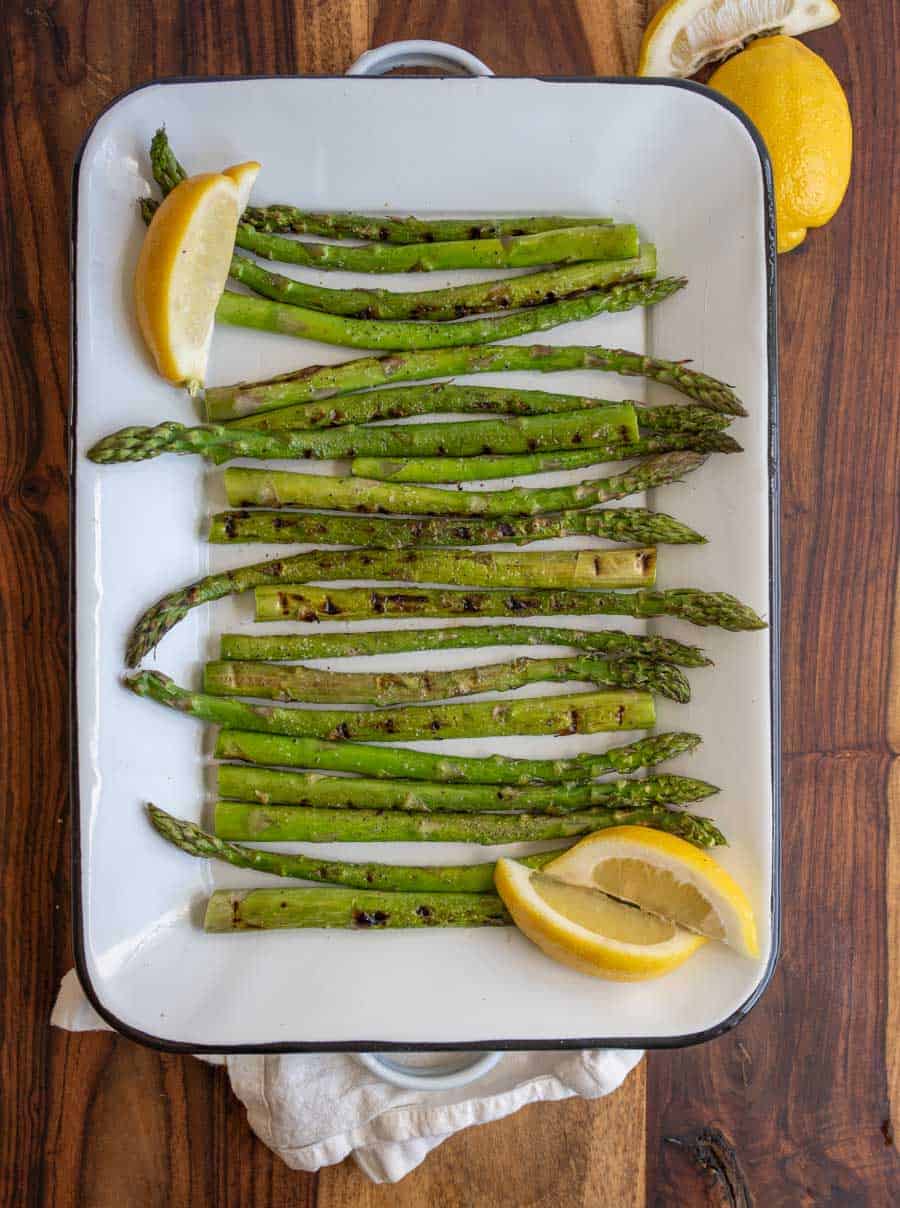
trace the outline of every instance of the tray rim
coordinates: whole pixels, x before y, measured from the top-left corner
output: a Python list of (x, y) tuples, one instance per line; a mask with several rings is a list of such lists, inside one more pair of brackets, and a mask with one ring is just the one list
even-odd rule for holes
[(744, 126), (756, 149), (762, 174), (766, 271), (766, 369), (768, 408), (769, 624), (769, 670), (772, 818), (771, 948), (769, 958), (753, 991), (730, 1015), (707, 1029), (678, 1036), (610, 1038), (596, 1037), (527, 1040), (519, 1038), (448, 1042), (344, 1041), (282, 1041), (252, 1044), (212, 1045), (165, 1039), (126, 1023), (104, 1004), (90, 978), (85, 947), (81, 808), (79, 774), (76, 617), (77, 603), (77, 383), (78, 349), (77, 296), (78, 194), (83, 155), (98, 123), (126, 98), (145, 89), (165, 85), (323, 79), (382, 81), (387, 86), (426, 79), (443, 80), (457, 78), (446, 75), (404, 77), (301, 73), (258, 73), (233, 75), (167, 76), (140, 83), (118, 94), (101, 109), (86, 130), (73, 159), (69, 239), (69, 389), (68, 474), (69, 500), (68, 615), (70, 634), (68, 665), (69, 794), (71, 805), (71, 897), (74, 964), (81, 987), (92, 1008), (112, 1030), (141, 1045), (163, 1052), (196, 1054), (307, 1053), (542, 1051), (593, 1049), (681, 1049), (712, 1041), (734, 1028), (754, 1008), (770, 984), (781, 952), (781, 832), (782, 810), (781, 686), (780, 396), (779, 389), (776, 217), (772, 164), (761, 135), (746, 114), (725, 96), (692, 80), (655, 77), (523, 75), (490, 77), (552, 83), (581, 83), (674, 88), (696, 93), (732, 114)]

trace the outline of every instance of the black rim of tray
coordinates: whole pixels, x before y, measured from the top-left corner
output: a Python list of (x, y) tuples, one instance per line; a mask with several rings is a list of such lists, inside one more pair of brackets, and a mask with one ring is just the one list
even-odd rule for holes
[[(678, 1036), (489, 1039), (461, 1042), (391, 1042), (372, 1040), (329, 1042), (289, 1041), (210, 1045), (164, 1039), (123, 1022), (104, 1004), (90, 978), (86, 956), (82, 890), (81, 809), (79, 790), (76, 631), (76, 478), (78, 397), (77, 392), (77, 300), (76, 269), (79, 178), (83, 154), (97, 123), (122, 100), (146, 88), (169, 85), (243, 82), (253, 80), (328, 79), (383, 81), (386, 88), (411, 77), (320, 76), (259, 74), (234, 76), (170, 77), (141, 84), (118, 95), (100, 112), (86, 132), (74, 159), (70, 240), (70, 414), (68, 452), (70, 542), (69, 547), (69, 695), (70, 797), (72, 808), (72, 917), (75, 966), (83, 991), (96, 1012), (111, 1028), (133, 1041), (161, 1051), (197, 1054), (222, 1054), (315, 1052), (459, 1052), (603, 1049), (661, 1049), (686, 1047), (710, 1041), (729, 1031), (748, 1014), (768, 987), (780, 954), (781, 894), (781, 638), (779, 414), (777, 312), (777, 267), (775, 206), (771, 162), (761, 136), (745, 114), (723, 95), (693, 81), (667, 78), (548, 76), (491, 77), (495, 79), (533, 79), (553, 83), (594, 83), (647, 87), (670, 87), (696, 92), (733, 114), (746, 129), (758, 153), (763, 183), (766, 277), (768, 411), (770, 688), (773, 822), (771, 914), (772, 944), (768, 962), (754, 990), (733, 1013), (707, 1030)], [(436, 80), (452, 77), (428, 76)]]

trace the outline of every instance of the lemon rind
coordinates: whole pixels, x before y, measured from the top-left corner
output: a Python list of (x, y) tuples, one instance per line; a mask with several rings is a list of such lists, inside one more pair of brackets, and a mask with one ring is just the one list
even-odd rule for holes
[(679, 0), (660, 9), (646, 29), (641, 47), (637, 75), (667, 78), (685, 78), (693, 75), (706, 65), (715, 63), (740, 50), (755, 38), (776, 34), (795, 37), (833, 24), (840, 19), (840, 11), (834, 0), (816, 0), (822, 11), (815, 19), (809, 20), (809, 5), (797, 3), (793, 12), (779, 22), (772, 24), (760, 23), (727, 40), (710, 46), (704, 51), (699, 51), (684, 71), (672, 64), (671, 48), (679, 34), (706, 8), (710, 7), (710, 0)]

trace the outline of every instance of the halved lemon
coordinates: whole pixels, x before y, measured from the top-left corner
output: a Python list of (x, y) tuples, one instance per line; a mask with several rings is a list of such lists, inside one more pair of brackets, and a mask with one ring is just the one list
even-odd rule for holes
[(660, 976), (675, 969), (707, 941), (704, 937), (612, 898), (592, 887), (570, 884), (545, 870), (537, 871), (505, 857), (498, 861), (495, 872), (495, 886), (518, 928), (548, 956), (581, 972), (611, 980), (634, 981)]
[(247, 163), (219, 172), (189, 177), (174, 189), (157, 209), (144, 240), (135, 275), (135, 294), (139, 326), (161, 374), (170, 381), (194, 387), (202, 385), (206, 372), (216, 307), (227, 280), (238, 220), (245, 206), (260, 165)]
[(679, 837), (644, 827), (626, 826), (599, 832), (583, 840), (543, 868), (546, 875), (573, 886), (602, 892), (621, 902), (633, 903), (644, 911), (706, 937), (722, 941), (749, 958), (760, 954), (752, 908), (741, 886), (710, 856)]
[(657, 13), (646, 29), (642, 43), (637, 74), (641, 76), (686, 77), (693, 75), (707, 63), (719, 60), (738, 50), (753, 38), (774, 33), (796, 36), (833, 24), (841, 18), (838, 6), (830, 0), (669, 0)]

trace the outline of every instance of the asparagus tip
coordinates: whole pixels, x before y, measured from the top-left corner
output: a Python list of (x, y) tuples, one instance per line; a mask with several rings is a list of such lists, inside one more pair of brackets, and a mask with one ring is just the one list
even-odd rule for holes
[(148, 802), (145, 807), (148, 818), (155, 830), (164, 837), (167, 837), (166, 832), (169, 824), (178, 821), (170, 815), (152, 802)]
[(700, 824), (705, 832), (705, 841), (695, 840), (699, 845), (712, 846), (728, 846), (728, 842), (724, 834), (715, 824), (712, 819), (701, 815), (694, 815), (693, 820)]
[(145, 806), (148, 819), (157, 834), (168, 842), (175, 843), (177, 829), (181, 825), (180, 821), (150, 801)]
[(152, 695), (155, 688), (157, 692), (164, 692), (177, 686), (172, 678), (159, 671), (144, 670), (131, 675), (126, 675), (123, 679), (123, 683), (126, 687), (137, 695), (142, 696)]

